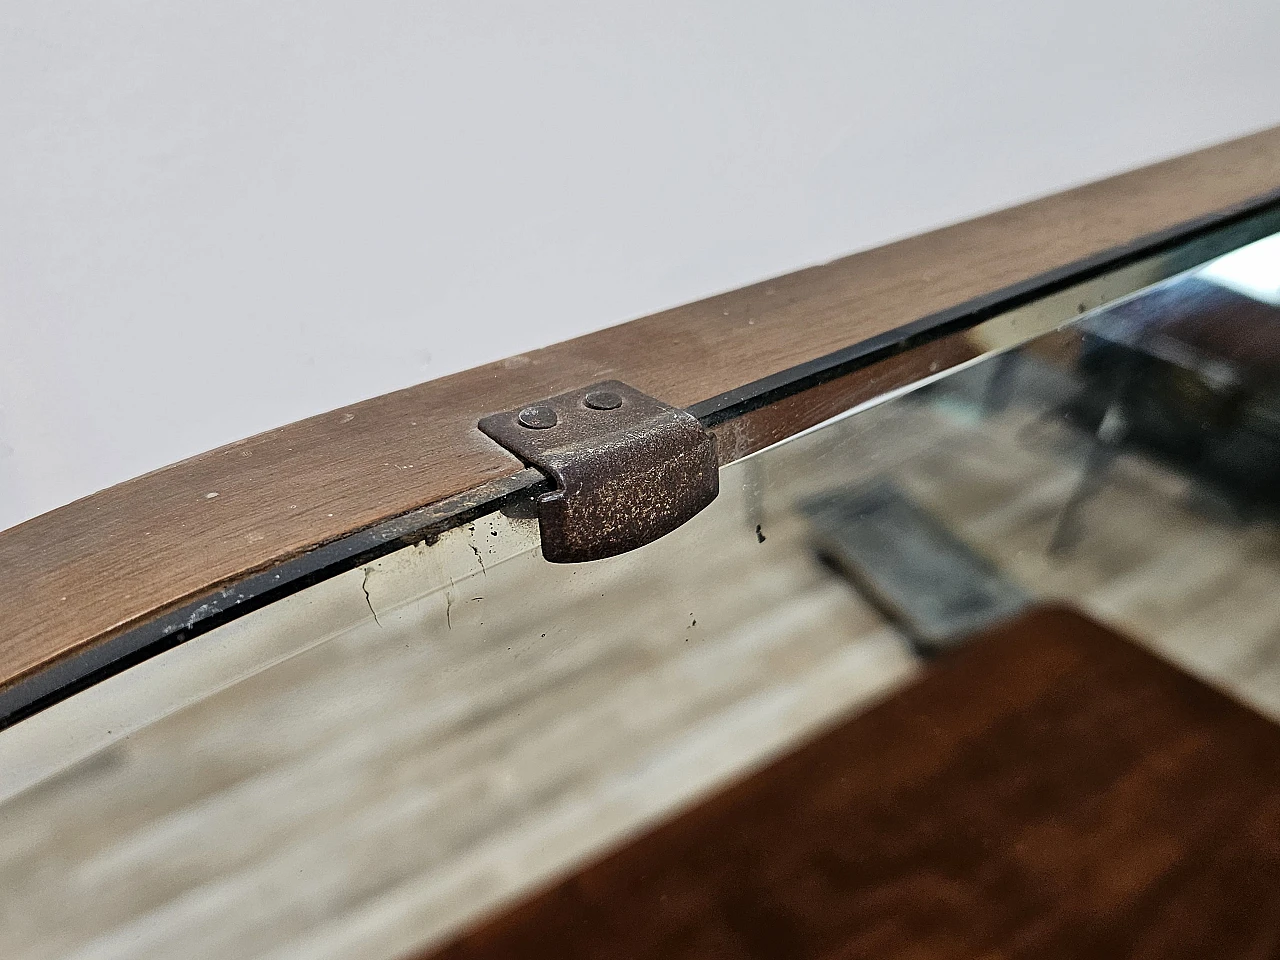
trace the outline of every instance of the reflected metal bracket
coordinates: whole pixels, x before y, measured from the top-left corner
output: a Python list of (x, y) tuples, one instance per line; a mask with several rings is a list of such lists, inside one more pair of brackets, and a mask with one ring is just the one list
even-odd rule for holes
[(691, 414), (662, 402), (619, 381), (603, 381), (510, 411), (485, 417), (477, 423), (480, 430), (527, 464), (545, 473), (558, 488), (539, 497), (538, 509), (543, 555), (549, 562), (566, 563), (600, 559), (633, 550), (675, 530), (713, 501), (718, 493), (718, 468), (714, 439)]

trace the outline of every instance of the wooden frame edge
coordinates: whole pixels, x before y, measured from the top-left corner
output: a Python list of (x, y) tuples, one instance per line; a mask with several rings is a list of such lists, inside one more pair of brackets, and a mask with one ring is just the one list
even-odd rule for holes
[[(721, 435), (726, 460), (735, 459), (848, 407), (869, 384), (915, 375), (903, 348), (936, 341), (1059, 285), (1269, 208), (1280, 200), (1280, 128), (1275, 129), (1038, 201), (368, 401), (254, 437), (114, 487), (0, 533), (0, 567), (7, 583), (0, 599), (0, 716), (15, 719), (45, 702), (194, 634), (184, 623), (201, 604), (217, 608), (199, 622), (204, 630), (253, 604), (214, 602), (243, 596), (253, 577), (274, 577), (289, 562), (311, 571), (289, 581), (302, 586), (331, 567), (312, 563), (326, 549), (352, 563), (430, 534), (433, 524), (529, 490), (538, 479), (473, 430), (479, 416), (610, 375), (696, 412)], [(855, 384), (845, 378), (878, 365), (885, 367)], [(154, 643), (138, 645), (139, 629), (149, 624)], [(88, 653), (97, 655), (72, 672), (64, 665)], [(265, 589), (253, 595), (258, 607), (275, 595)]]

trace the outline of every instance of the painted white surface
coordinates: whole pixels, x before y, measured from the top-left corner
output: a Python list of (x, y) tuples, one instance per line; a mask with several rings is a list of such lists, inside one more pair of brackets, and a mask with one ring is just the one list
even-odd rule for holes
[(182, 4), (117, 0), (8, 0), (0, 33), (0, 528), (184, 456), (314, 413), (1280, 122), (1276, 50), (1280, 4), (1250, 0), (1219, 9), (1192, 1), (727, 3), (665, 0), (629, 5), (586, 3), (351, 2)]

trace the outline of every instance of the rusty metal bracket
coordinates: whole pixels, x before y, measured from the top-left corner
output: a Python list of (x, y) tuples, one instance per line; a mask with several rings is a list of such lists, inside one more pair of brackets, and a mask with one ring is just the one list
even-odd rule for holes
[(695, 417), (618, 381), (604, 381), (510, 411), (485, 417), (477, 423), (480, 430), (527, 464), (544, 472), (558, 488), (539, 497), (538, 508), (543, 554), (548, 561), (562, 563), (595, 560), (623, 553), (648, 543), (676, 529), (713, 501), (718, 493), (718, 472), (714, 440)]

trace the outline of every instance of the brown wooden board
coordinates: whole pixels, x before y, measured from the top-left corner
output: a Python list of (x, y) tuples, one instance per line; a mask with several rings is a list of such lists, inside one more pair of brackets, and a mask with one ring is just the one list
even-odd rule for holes
[(918, 683), (555, 887), (433, 954), (439, 960), (510, 957), (623, 958), (876, 958), (1080, 957), (1221, 958), (1274, 956), (1280, 949), (1280, 728), (1099, 625), (1071, 611), (1041, 608), (947, 655)]
[[(207, 453), (93, 495), (0, 533), (0, 692), (166, 615), (217, 597), (214, 591), (382, 522), (516, 473), (519, 463), (474, 429), (479, 417), (602, 379), (617, 378), (678, 407), (694, 405), (971, 302), (1043, 277), (1269, 198), (1280, 186), (1280, 128), (1068, 192), (317, 416)], [(731, 422), (729, 450), (741, 456), (844, 401), (830, 385), (814, 404), (792, 400), (781, 417), (769, 411)]]

